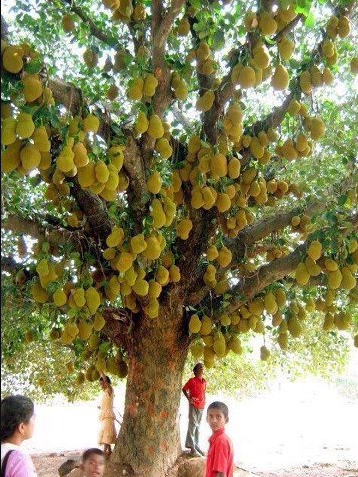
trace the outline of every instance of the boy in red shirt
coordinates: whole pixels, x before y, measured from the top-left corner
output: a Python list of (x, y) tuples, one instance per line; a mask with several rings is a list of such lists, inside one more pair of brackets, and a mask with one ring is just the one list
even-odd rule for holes
[(208, 407), (207, 414), (207, 421), (213, 433), (209, 440), (210, 445), (207, 457), (206, 466), (205, 477), (233, 477), (234, 466), (233, 455), (233, 446), (230, 439), (225, 432), (225, 426), (229, 419), (228, 414), (228, 408), (223, 402), (214, 402)]
[(204, 369), (202, 364), (198, 362), (193, 369), (194, 375), (184, 386), (182, 390), (189, 402), (189, 421), (185, 447), (191, 449), (191, 454), (193, 457), (205, 455), (199, 446), (199, 433), (205, 402), (206, 381), (203, 377), (203, 373)]

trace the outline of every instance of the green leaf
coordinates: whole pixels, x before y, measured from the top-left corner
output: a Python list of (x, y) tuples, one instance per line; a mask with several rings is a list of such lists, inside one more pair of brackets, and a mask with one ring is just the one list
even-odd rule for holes
[(42, 58), (39, 56), (35, 57), (37, 58), (32, 59), (29, 63), (25, 64), (24, 69), (27, 73), (34, 74), (39, 73), (41, 70), (43, 66)]
[(308, 28), (312, 28), (314, 26), (315, 22), (314, 13), (313, 15), (312, 9), (309, 13), (309, 14), (305, 21), (305, 26)]

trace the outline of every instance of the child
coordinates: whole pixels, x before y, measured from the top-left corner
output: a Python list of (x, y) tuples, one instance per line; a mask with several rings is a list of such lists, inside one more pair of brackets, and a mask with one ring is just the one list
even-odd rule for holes
[(203, 411), (205, 404), (205, 398), (206, 382), (203, 378), (203, 373), (204, 369), (202, 363), (197, 363), (193, 369), (194, 375), (184, 386), (182, 390), (189, 402), (189, 422), (185, 446), (191, 450), (191, 456), (201, 456), (205, 455), (199, 446), (199, 436), (200, 424), (202, 419)]
[(84, 477), (102, 477), (104, 472), (104, 467), (105, 463), (104, 458), (104, 452), (100, 449), (96, 448), (92, 448), (85, 451), (82, 456), (81, 470), (83, 471)]
[(33, 402), (27, 397), (19, 395), (12, 395), (4, 398), (1, 402), (1, 475), (7, 477), (36, 477), (36, 472), (30, 456), (21, 449), (21, 444), (26, 440), (31, 438), (34, 431), (35, 415)]
[(213, 433), (209, 440), (210, 445), (207, 458), (206, 466), (205, 477), (233, 477), (234, 464), (233, 463), (233, 446), (230, 439), (225, 432), (225, 426), (229, 419), (228, 414), (228, 408), (223, 402), (214, 402), (209, 405), (207, 412), (207, 421)]
[(100, 423), (100, 427), (98, 439), (98, 444), (104, 446), (104, 453), (106, 457), (109, 457), (112, 451), (110, 445), (116, 443), (116, 431), (114, 422), (115, 420), (115, 415), (113, 407), (114, 395), (113, 389), (111, 385), (111, 381), (109, 377), (101, 373), (100, 384), (103, 392), (101, 398), (99, 419)]

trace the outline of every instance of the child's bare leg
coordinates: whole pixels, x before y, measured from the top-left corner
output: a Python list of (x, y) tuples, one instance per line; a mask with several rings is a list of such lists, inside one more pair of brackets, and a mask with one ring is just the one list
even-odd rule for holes
[(111, 446), (110, 444), (104, 444), (104, 453), (107, 458), (111, 455), (112, 451)]

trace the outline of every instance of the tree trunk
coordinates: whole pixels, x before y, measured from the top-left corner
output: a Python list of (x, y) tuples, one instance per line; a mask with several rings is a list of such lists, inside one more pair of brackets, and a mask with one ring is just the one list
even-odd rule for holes
[(128, 374), (123, 421), (116, 445), (106, 472), (105, 477), (129, 476), (144, 477), (165, 477), (181, 452), (179, 431), (178, 412), (180, 401), (183, 370), (190, 340), (183, 330), (183, 309), (181, 304), (174, 307), (172, 303), (161, 308), (158, 320), (153, 320), (143, 317), (134, 324), (132, 347), (128, 352), (129, 373)]

